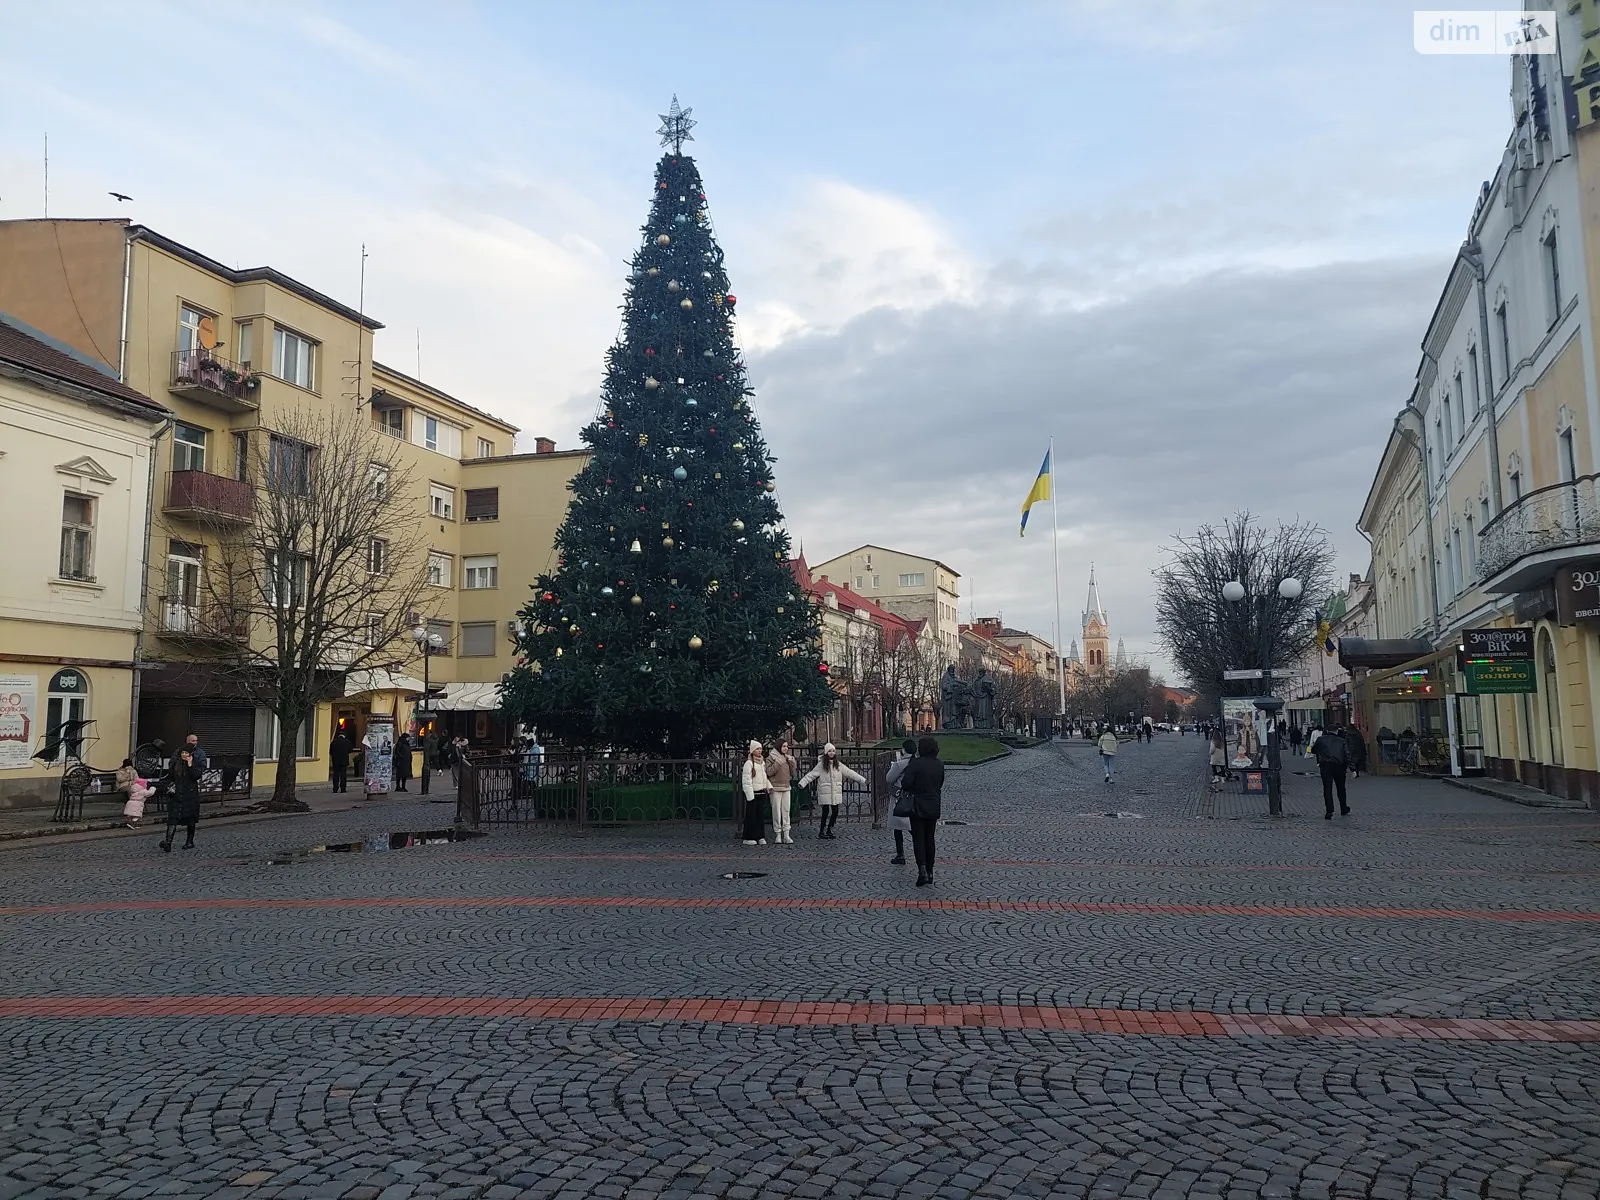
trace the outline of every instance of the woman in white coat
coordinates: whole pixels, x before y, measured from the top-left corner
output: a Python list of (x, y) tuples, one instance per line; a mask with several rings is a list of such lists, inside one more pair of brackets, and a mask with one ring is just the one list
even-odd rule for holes
[(821, 814), (819, 838), (830, 839), (836, 836), (833, 830), (837, 823), (839, 808), (843, 799), (845, 780), (861, 784), (868, 782), (864, 777), (840, 761), (834, 744), (830, 742), (823, 747), (822, 755), (811, 771), (797, 785), (804, 788), (813, 782), (817, 784), (816, 795)]
[(770, 794), (770, 783), (766, 773), (762, 742), (753, 739), (749, 744), (747, 759), (742, 768), (741, 780), (745, 801), (743, 828), (743, 844), (748, 845), (766, 844), (764, 833), (765, 815), (764, 811)]

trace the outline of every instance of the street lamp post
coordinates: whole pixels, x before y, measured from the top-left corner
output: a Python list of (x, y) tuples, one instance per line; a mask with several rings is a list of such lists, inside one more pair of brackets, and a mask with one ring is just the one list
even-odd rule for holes
[[(445, 644), (439, 634), (430, 632), (425, 626), (419, 624), (412, 632), (412, 636), (421, 651), (424, 662), (424, 690), (422, 700), (424, 711), (431, 712), (428, 707), (431, 688), (430, 666), (432, 654)], [(421, 789), (421, 794), (428, 795), (430, 791), (430, 764), (428, 760), (426, 736), (423, 744)]]
[[(1278, 740), (1276, 713), (1283, 707), (1283, 701), (1272, 695), (1272, 664), (1274, 649), (1272, 634), (1277, 614), (1274, 600), (1268, 593), (1255, 596), (1258, 624), (1257, 628), (1264, 696), (1254, 702), (1257, 709), (1268, 715), (1266, 757), (1269, 815), (1282, 816), (1281, 781), (1281, 747)], [(1277, 597), (1291, 603), (1301, 597), (1303, 586), (1297, 578), (1289, 575), (1279, 582), (1276, 589)], [(1246, 589), (1240, 581), (1234, 580), (1224, 584), (1221, 597), (1229, 603), (1239, 603), (1245, 599)]]

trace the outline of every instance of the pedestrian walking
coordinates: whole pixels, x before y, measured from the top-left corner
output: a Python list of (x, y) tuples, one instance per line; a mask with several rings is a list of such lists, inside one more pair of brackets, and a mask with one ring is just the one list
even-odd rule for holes
[(1098, 745), (1104, 768), (1105, 776), (1105, 781), (1108, 785), (1113, 782), (1115, 757), (1118, 751), (1118, 741), (1115, 733), (1108, 728), (1105, 733), (1099, 738)]
[(830, 742), (824, 745), (822, 753), (813, 769), (799, 781), (799, 786), (804, 787), (816, 781), (816, 795), (821, 815), (818, 839), (831, 839), (836, 837), (835, 828), (844, 791), (844, 784), (847, 779), (861, 785), (867, 782), (864, 777), (840, 761), (834, 744)]
[(935, 832), (941, 812), (945, 767), (938, 757), (938, 743), (933, 737), (923, 736), (917, 743), (917, 757), (911, 761), (899, 778), (902, 796), (896, 806), (910, 821), (914, 853), (918, 869), (916, 886), (930, 886), (934, 879), (935, 853)]
[(1296, 724), (1290, 727), (1289, 734), (1289, 743), (1292, 751), (1296, 756), (1301, 752), (1304, 736), (1304, 731), (1300, 725)]
[(173, 789), (168, 801), (166, 838), (160, 843), (161, 851), (170, 853), (178, 827), (183, 826), (188, 834), (183, 849), (195, 848), (194, 836), (199, 817), (201, 769), (196, 762), (192, 751), (187, 744), (172, 759), (168, 769)]
[(1141, 728), (1144, 739), (1147, 744), (1153, 742), (1154, 730), (1153, 723), (1150, 717), (1147, 716), (1143, 719)]
[(764, 759), (764, 751), (760, 741), (752, 740), (749, 744), (747, 758), (742, 768), (741, 781), (745, 799), (743, 826), (743, 844), (747, 846), (765, 844), (763, 810), (769, 799), (771, 787)]
[(1316, 741), (1312, 751), (1319, 765), (1325, 807), (1325, 819), (1331, 820), (1334, 813), (1334, 795), (1336, 789), (1341, 815), (1350, 815), (1347, 799), (1345, 773), (1349, 755), (1348, 744), (1339, 730), (1324, 732)]
[(891, 813), (888, 826), (894, 833), (895, 855), (891, 860), (891, 864), (902, 865), (906, 864), (904, 841), (905, 835), (913, 832), (909, 815), (899, 815), (900, 802), (904, 793), (900, 785), (905, 772), (917, 753), (917, 744), (912, 738), (905, 738), (887, 770), (886, 780), (891, 791)]
[(799, 764), (792, 754), (789, 740), (785, 738), (778, 741), (773, 749), (766, 756), (766, 773), (770, 788), (769, 792), (774, 837), (773, 844), (793, 844), (792, 832), (791, 787), (793, 776), (798, 772)]
[(331, 790), (336, 793), (343, 793), (348, 791), (348, 774), (350, 758), (353, 747), (351, 741), (341, 729), (336, 731), (329, 744), (329, 755)]
[(411, 735), (403, 730), (396, 736), (393, 746), (392, 757), (393, 778), (396, 792), (407, 792), (406, 784), (412, 777), (412, 756), (413, 748)]
[(126, 828), (136, 828), (143, 815), (146, 802), (151, 792), (145, 780), (140, 779), (131, 758), (125, 758), (115, 774), (115, 789), (126, 796), (123, 812)]
[(1367, 752), (1365, 742), (1359, 730), (1353, 725), (1344, 727), (1343, 734), (1347, 749), (1349, 770), (1352, 778), (1359, 778), (1360, 772), (1366, 769)]
[(1217, 730), (1210, 736), (1209, 759), (1212, 779), (1211, 784), (1213, 789), (1220, 787), (1227, 775), (1227, 756), (1225, 738), (1221, 731)]

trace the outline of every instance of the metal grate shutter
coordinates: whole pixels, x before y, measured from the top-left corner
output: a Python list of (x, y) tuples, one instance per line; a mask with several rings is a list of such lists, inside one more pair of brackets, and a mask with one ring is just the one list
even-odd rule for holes
[(465, 490), (465, 518), (467, 522), (498, 520), (498, 487), (492, 488), (470, 489)]
[(254, 729), (255, 713), (253, 707), (242, 707), (205, 704), (192, 706), (190, 718), (191, 730), (199, 736), (202, 745), (209, 754), (252, 754), (254, 745)]

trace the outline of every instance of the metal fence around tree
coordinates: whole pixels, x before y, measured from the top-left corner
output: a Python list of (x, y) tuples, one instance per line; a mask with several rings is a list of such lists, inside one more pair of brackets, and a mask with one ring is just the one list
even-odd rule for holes
[[(468, 827), (530, 825), (557, 827), (639, 825), (664, 823), (725, 823), (735, 832), (742, 825), (745, 802), (739, 777), (746, 755), (735, 751), (716, 751), (692, 758), (655, 758), (622, 754), (582, 754), (555, 750), (535, 758), (508, 753), (469, 755), (457, 771), (457, 822)], [(840, 760), (865, 778), (864, 784), (846, 780), (839, 820), (881, 827), (888, 813), (886, 774), (893, 752), (872, 747), (837, 747)], [(794, 824), (801, 827), (819, 817), (814, 786), (792, 788), (791, 805)], [(819, 757), (820, 747), (804, 747), (795, 755), (801, 765), (795, 782), (808, 773)]]

